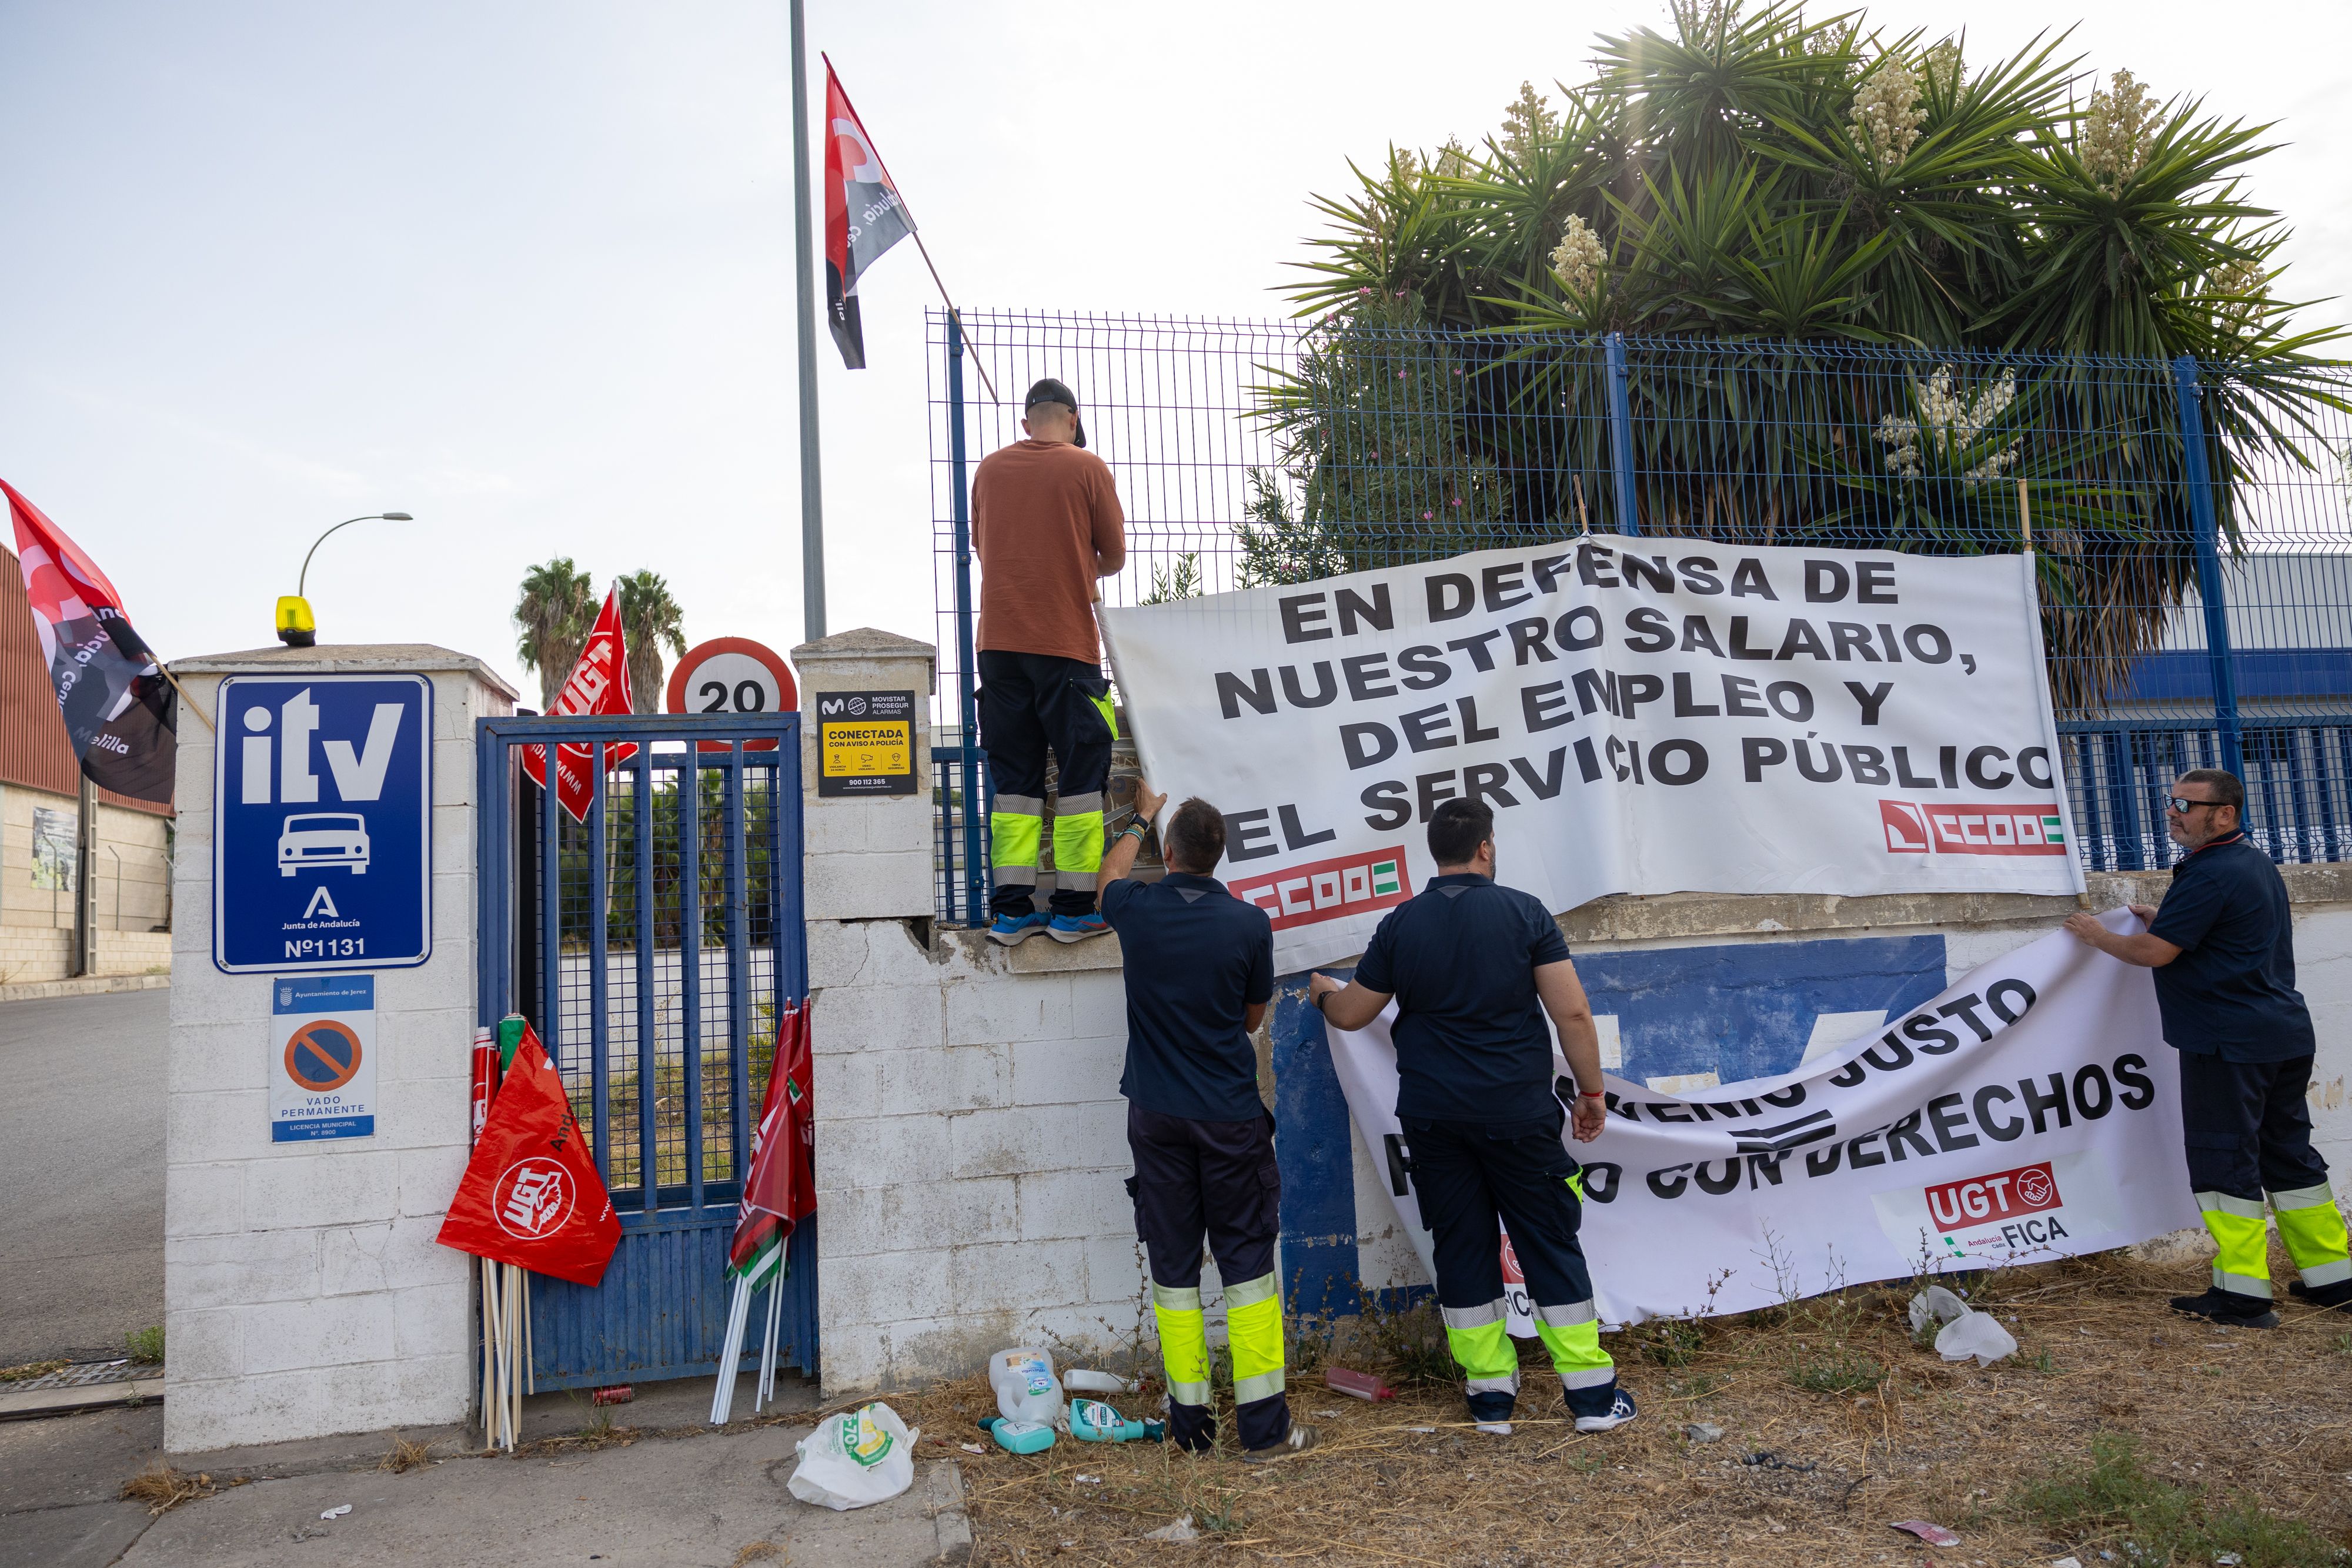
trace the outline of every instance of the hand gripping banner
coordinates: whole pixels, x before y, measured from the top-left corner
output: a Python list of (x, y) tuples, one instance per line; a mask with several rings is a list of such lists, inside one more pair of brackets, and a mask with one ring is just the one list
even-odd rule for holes
[(1177, 801), (1197, 794), (1225, 814), (1229, 888), (1270, 914), (1278, 974), (1360, 953), (1381, 916), (1432, 875), (1423, 830), (1440, 802), (1475, 797), (1494, 807), (1506, 878), (1561, 913), (1605, 894), (1988, 891), (2074, 894), (2081, 890), (2046, 681), (2031, 557), (1941, 558), (1611, 535), (1100, 612), (1149, 779)]
[[(1983, 966), (1885, 1030), (1792, 1072), (1678, 1098), (1608, 1076), (1606, 1129), (1594, 1143), (1567, 1145), (1584, 1166), (1583, 1241), (1605, 1322), (1746, 1311), (1872, 1281), (2042, 1261), (2131, 1245), (2199, 1223), (2182, 1152), (2178, 1059), (2162, 1040), (2150, 972), (2103, 956), (2062, 930)], [(1334, 1062), (1355, 1124), (1425, 1271), (1432, 1254), (1406, 1174), (1411, 1154), (1395, 1116), (1396, 1056), (1384, 1020), (1354, 1034), (1331, 1031)], [(2103, 917), (2112, 930), (2139, 930), (2137, 918), (2121, 910)]]
[(532, 1030), (527, 1029), (494, 1098), (437, 1239), (446, 1247), (592, 1287), (599, 1284), (622, 1231), (582, 1128), (564, 1093), (559, 1075)]

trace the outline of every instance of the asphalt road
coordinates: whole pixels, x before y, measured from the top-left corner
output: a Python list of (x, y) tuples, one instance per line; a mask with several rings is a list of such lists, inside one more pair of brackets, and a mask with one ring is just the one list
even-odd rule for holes
[(119, 1353), (129, 1333), (163, 1322), (163, 1239), (168, 989), (0, 1004), (0, 1367), (88, 1350)]

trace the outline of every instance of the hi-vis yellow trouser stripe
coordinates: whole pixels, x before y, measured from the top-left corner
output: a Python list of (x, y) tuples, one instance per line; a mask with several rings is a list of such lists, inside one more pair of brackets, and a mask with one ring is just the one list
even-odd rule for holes
[(2312, 1187), (2268, 1194), (2280, 1233), (2306, 1285), (2315, 1288), (2352, 1280), (2352, 1259), (2347, 1259), (2347, 1229), (2329, 1186), (2324, 1183)]
[(1043, 799), (999, 793), (994, 797), (990, 818), (992, 873), (994, 885), (1034, 886), (1037, 881), (1043, 830)]
[(1233, 1358), (1235, 1400), (1238, 1405), (1283, 1394), (1286, 1387), (1282, 1316), (1277, 1275), (1271, 1271), (1256, 1279), (1224, 1288), (1223, 1298), (1227, 1311), (1229, 1343)]
[(1057, 799), (1053, 828), (1055, 888), (1088, 891), (1095, 889), (1105, 848), (1104, 794), (1097, 791), (1083, 795), (1065, 796)]
[(2195, 1193), (2206, 1226), (2217, 1242), (2218, 1253), (2211, 1270), (2214, 1289), (2268, 1301), (2273, 1293), (2267, 1265), (2267, 1230), (2263, 1202), (2213, 1191)]
[(1518, 1387), (1517, 1357), (1507, 1337), (1505, 1300), (1500, 1299), (1472, 1308), (1441, 1308), (1450, 1351), (1465, 1373), (1466, 1394), (1496, 1393), (1517, 1394)]
[(1176, 1403), (1196, 1406), (1211, 1405), (1210, 1371), (1200, 1290), (1160, 1286), (1155, 1281), (1152, 1288), (1153, 1308), (1160, 1342), (1169, 1396)]
[(1600, 1344), (1596, 1307), (1591, 1300), (1565, 1306), (1537, 1306), (1537, 1333), (1546, 1346), (1564, 1389), (1601, 1386), (1615, 1379), (1613, 1359)]

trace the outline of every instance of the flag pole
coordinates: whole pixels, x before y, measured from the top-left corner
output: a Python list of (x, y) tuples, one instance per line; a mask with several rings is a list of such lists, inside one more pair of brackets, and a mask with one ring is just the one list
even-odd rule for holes
[(820, 443), (818, 423), (814, 258), (803, 0), (792, 0), (790, 10), (793, 123), (798, 360), (804, 637), (813, 642), (826, 635)]

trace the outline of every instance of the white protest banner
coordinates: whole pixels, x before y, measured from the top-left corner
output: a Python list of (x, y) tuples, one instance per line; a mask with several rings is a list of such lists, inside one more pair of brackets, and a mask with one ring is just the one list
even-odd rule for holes
[(1508, 879), (1559, 913), (1610, 893), (2079, 892), (2030, 557), (1948, 558), (1610, 537), (1472, 555), (1323, 580), (1100, 612), (1147, 778), (1176, 800), (1202, 796), (1226, 815), (1228, 885), (1273, 916), (1277, 973), (1360, 952), (1381, 915), (1433, 875), (1422, 827), (1444, 800), (1475, 796), (1495, 806)]
[[(1885, 1030), (1793, 1072), (1678, 1099), (1609, 1076), (1607, 1128), (1592, 1144), (1568, 1145), (1584, 1167), (1583, 1240), (1604, 1322), (1746, 1311), (1849, 1285), (1918, 1273), (2023, 1264), (2129, 1245), (2200, 1223), (2182, 1153), (2177, 1057), (2162, 1041), (2151, 977), (2058, 932), (1983, 966)], [(1402, 1172), (1411, 1147), (1394, 1114), (1398, 1079), (1386, 1024), (1331, 1034), (1334, 1061), (1355, 1123), (1426, 1270), (1431, 1243)], [(1532, 1334), (1522, 1288), (1512, 1285), (1513, 1333)], [(2142, 929), (2135, 917), (2117, 910), (2104, 918), (2116, 931)]]

